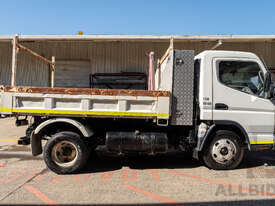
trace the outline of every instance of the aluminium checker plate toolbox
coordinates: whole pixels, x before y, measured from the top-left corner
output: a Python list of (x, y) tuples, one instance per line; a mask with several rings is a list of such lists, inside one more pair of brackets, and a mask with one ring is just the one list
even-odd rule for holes
[(174, 50), (173, 78), (172, 93), (172, 103), (171, 114), (170, 125), (193, 125), (193, 118), (194, 96), (194, 51), (190, 50)]

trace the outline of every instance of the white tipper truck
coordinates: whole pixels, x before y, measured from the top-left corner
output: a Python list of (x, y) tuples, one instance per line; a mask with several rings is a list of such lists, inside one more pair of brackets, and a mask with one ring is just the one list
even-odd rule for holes
[[(0, 112), (4, 115), (15, 115), (17, 124), (23, 124), (27, 121), (22, 116), (29, 116), (33, 117), (24, 137), (19, 140), (19, 144), (31, 144), (32, 154), (36, 156), (42, 153), (48, 168), (57, 173), (71, 173), (79, 171), (85, 164), (91, 151), (99, 146), (104, 147), (107, 151), (121, 155), (146, 153), (152, 155), (167, 152), (171, 149), (192, 153), (194, 158), (202, 160), (207, 167), (219, 170), (237, 168), (242, 161), (245, 149), (252, 150), (274, 149), (274, 116), (273, 90), (270, 73), (261, 60), (254, 53), (231, 51), (205, 51), (194, 57), (194, 51), (186, 50), (170, 50), (165, 59), (154, 72), (154, 90), (95, 89), (85, 88), (63, 88), (12, 86), (1, 86)], [(47, 141), (43, 148), (42, 140)]]

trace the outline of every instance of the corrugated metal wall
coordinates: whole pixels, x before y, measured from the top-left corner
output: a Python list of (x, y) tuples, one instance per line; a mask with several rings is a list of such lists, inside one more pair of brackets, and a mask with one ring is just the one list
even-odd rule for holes
[(0, 43), (0, 85), (9, 85), (11, 81), (11, 45), (10, 43)]
[[(168, 47), (170, 43), (152, 42), (95, 42), (80, 41), (76, 42), (34, 42), (22, 43), (27, 47), (48, 58), (55, 55), (58, 65), (58, 61), (62, 62), (67, 61), (90, 61), (90, 67), (84, 70), (90, 73), (103, 72), (119, 72), (123, 71), (134, 72), (147, 72), (148, 68), (148, 58), (147, 54), (151, 51), (155, 51), (156, 57), (158, 58), (162, 56)], [(18, 58), (17, 75), (17, 85), (32, 86), (48, 86), (49, 76), (49, 69), (48, 65), (20, 50)], [(224, 43), (217, 49), (243, 51), (251, 51), (263, 57), (269, 67), (275, 67), (275, 58), (272, 57), (275, 55), (275, 43), (267, 42), (235, 42), (233, 43)], [(0, 84), (9, 85), (11, 76), (11, 43), (0, 43)], [(197, 53), (210, 48), (216, 43), (210, 42), (175, 42), (174, 45), (176, 49), (188, 49), (193, 50)], [(62, 84), (62, 78), (58, 78), (59, 86), (61, 85), (68, 86), (68, 78), (64, 78), (64, 84)], [(89, 78), (88, 74), (82, 78)]]

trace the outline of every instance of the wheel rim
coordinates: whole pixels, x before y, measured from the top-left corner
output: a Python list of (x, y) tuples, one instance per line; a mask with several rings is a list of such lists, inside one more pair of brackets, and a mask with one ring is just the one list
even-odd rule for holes
[(63, 167), (68, 167), (73, 165), (76, 160), (78, 156), (78, 151), (76, 147), (72, 142), (67, 141), (63, 140), (65, 141), (61, 141), (54, 145), (51, 155), (52, 159), (54, 162), (56, 164)]
[(222, 164), (226, 164), (227, 162), (231, 160), (235, 157), (236, 153), (237, 150), (235, 145), (231, 140), (227, 138), (224, 138), (217, 141), (213, 144), (212, 153), (212, 158), (217, 162)]

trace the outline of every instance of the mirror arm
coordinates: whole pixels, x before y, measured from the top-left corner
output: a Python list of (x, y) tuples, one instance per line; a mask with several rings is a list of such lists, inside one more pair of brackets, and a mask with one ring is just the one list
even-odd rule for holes
[(264, 77), (264, 88), (265, 98), (269, 98), (267, 99), (271, 98), (272, 95), (273, 97), (273, 90), (271, 95), (271, 87), (273, 86), (272, 83), (271, 78), (271, 74), (268, 70)]

